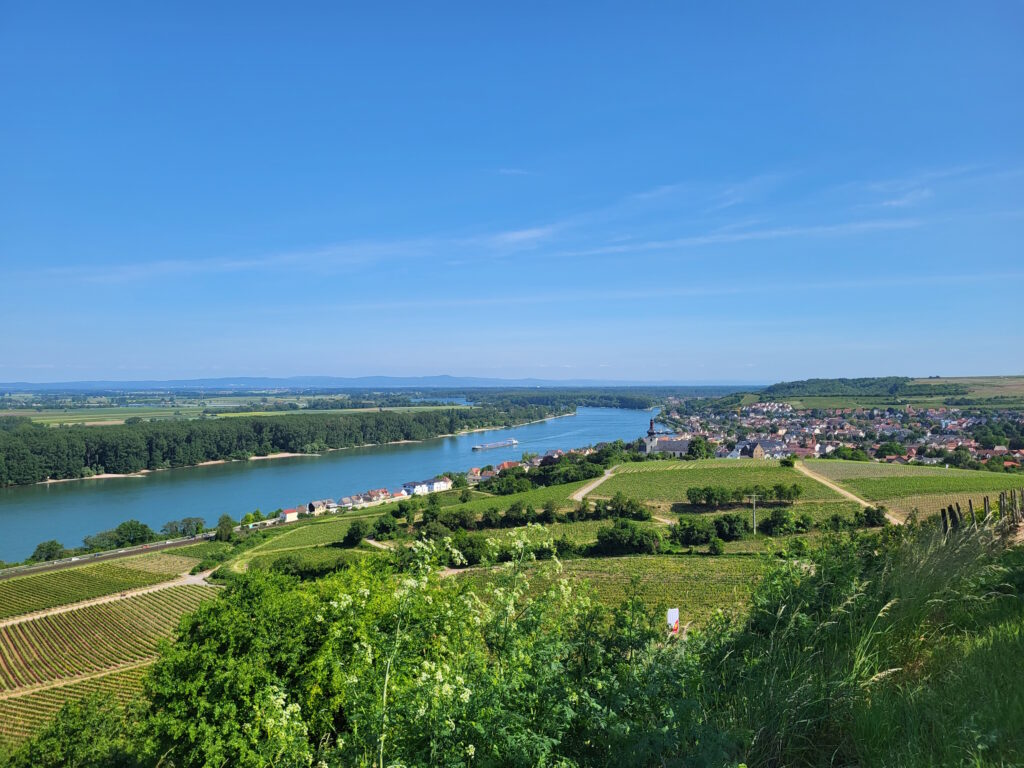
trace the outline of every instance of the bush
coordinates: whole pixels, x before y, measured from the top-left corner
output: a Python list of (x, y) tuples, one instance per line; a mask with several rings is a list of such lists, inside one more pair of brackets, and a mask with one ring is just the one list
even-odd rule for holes
[(745, 516), (734, 513), (727, 513), (713, 519), (713, 524), (716, 537), (724, 541), (734, 541), (742, 538), (749, 529), (749, 524)]
[(686, 546), (691, 546), (709, 543), (714, 534), (714, 527), (708, 519), (699, 518), (684, 518), (670, 529), (670, 538), (677, 543)]
[(392, 537), (398, 531), (398, 524), (394, 517), (388, 516), (382, 516), (375, 521), (373, 528), (373, 536), (377, 539), (387, 539)]
[(354, 547), (359, 545), (362, 541), (370, 532), (368, 524), (362, 520), (356, 520), (348, 528), (342, 541), (342, 546), (349, 547)]
[(660, 551), (662, 538), (660, 533), (656, 530), (640, 526), (636, 522), (625, 519), (617, 519), (612, 526), (600, 529), (597, 533), (597, 542), (595, 546), (595, 553), (606, 554), (654, 554)]
[(718, 556), (724, 554), (725, 550), (723, 541), (716, 536), (711, 538), (709, 542), (708, 551), (708, 555)]
[(772, 536), (777, 536), (795, 532), (796, 528), (792, 511), (787, 508), (777, 508), (772, 510), (768, 517), (761, 522), (759, 526), (760, 530), (767, 535)]
[(857, 512), (854, 518), (856, 525), (864, 527), (881, 527), (885, 525), (887, 521), (884, 507), (880, 506), (876, 507), (869, 506)]
[(433, 521), (424, 525), (420, 530), (420, 538), (425, 539), (440, 539), (451, 535), (452, 531), (448, 527), (437, 521)]

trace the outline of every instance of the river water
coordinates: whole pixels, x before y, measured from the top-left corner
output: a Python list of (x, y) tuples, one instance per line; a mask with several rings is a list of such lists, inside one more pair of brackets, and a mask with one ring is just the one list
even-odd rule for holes
[[(523, 452), (540, 453), (550, 450), (580, 447), (604, 441), (635, 439), (645, 433), (651, 411), (600, 408), (581, 408), (573, 415), (508, 429), (498, 429), (413, 443), (341, 450), (317, 456), (241, 462), (159, 471), (140, 477), (86, 480), (0, 489), (0, 560), (17, 561), (29, 556), (38, 542), (54, 538), (69, 547), (78, 546), (84, 536), (108, 529), (127, 519), (138, 519), (158, 531), (166, 521), (197, 515), (212, 525), (223, 512), (236, 518), (257, 508), (267, 512), (317, 499), (342, 497), (374, 488), (396, 488), (406, 481), (424, 479), (444, 471), (457, 471), (519, 458)], [(472, 446), (516, 438), (518, 446), (474, 452)]]

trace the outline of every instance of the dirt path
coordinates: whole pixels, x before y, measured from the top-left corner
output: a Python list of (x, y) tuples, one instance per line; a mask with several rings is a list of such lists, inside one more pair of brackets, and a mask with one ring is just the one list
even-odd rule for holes
[[(801, 461), (797, 461), (794, 466), (795, 469), (811, 479), (825, 486), (838, 493), (846, 499), (856, 502), (862, 507), (868, 507), (873, 506), (871, 503), (859, 497), (825, 477), (812, 471)], [(886, 518), (892, 523), (896, 525), (902, 524), (902, 521), (897, 518), (886, 511)]]
[(364, 538), (364, 542), (375, 548), (386, 551), (391, 551), (391, 547), (381, 542), (371, 538)]
[(571, 495), (570, 499), (574, 501), (582, 501), (586, 495), (592, 492), (609, 478), (617, 467), (606, 469), (602, 476), (589, 483), (578, 490)]
[(204, 580), (213, 572), (206, 571), (196, 574), (184, 574), (174, 579), (150, 586), (129, 590), (74, 603), (50, 608), (5, 619), (0, 620), (0, 628), (22, 623), (46, 616), (63, 613), (91, 606), (125, 599), (183, 585), (196, 585), (210, 587), (215, 587)]

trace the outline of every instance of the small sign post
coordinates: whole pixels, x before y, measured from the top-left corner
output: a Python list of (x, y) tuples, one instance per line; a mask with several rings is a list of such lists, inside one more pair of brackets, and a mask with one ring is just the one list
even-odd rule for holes
[(669, 634), (674, 635), (678, 635), (679, 631), (679, 608), (672, 608), (667, 610), (667, 621)]

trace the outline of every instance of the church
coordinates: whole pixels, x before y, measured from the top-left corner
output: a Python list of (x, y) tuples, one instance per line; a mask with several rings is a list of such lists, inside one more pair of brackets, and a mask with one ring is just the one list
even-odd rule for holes
[(642, 453), (653, 454), (661, 454), (677, 458), (686, 457), (691, 440), (674, 435), (659, 435), (655, 429), (654, 420), (651, 419), (647, 436), (643, 439), (640, 449)]

